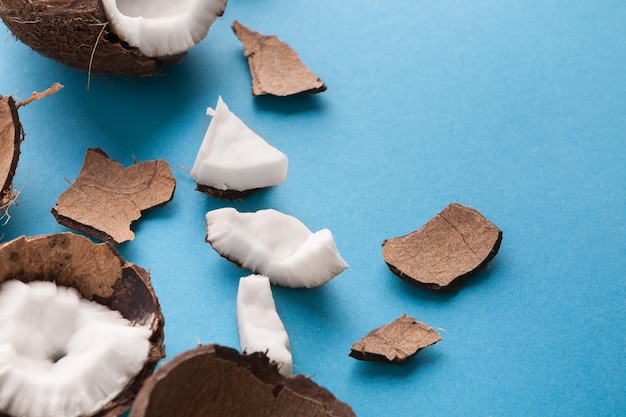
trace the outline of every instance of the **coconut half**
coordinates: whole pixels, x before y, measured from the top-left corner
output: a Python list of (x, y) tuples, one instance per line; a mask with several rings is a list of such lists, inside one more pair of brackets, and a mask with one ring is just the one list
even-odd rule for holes
[[(141, 363), (137, 365), (137, 351), (133, 354), (117, 335), (112, 338), (113, 350), (106, 348), (107, 342), (102, 340), (103, 335), (117, 333), (106, 333), (105, 328), (111, 324), (107, 321), (83, 330), (82, 338), (69, 343), (68, 327), (61, 326), (56, 332), (30, 331), (23, 337), (17, 338), (17, 345), (29, 347), (15, 349), (13, 360), (36, 363), (38, 367), (66, 366), (63, 362), (72, 362), (73, 373), (63, 372), (63, 378), (82, 374), (83, 382), (67, 381), (66, 385), (54, 388), (56, 398), (70, 397), (75, 400), (86, 398), (80, 391), (65, 393), (63, 387), (80, 386), (85, 390), (111, 389), (109, 376), (120, 377), (113, 369), (121, 369), (123, 374), (132, 368), (132, 372), (113, 384), (116, 391), (107, 392), (95, 408), (80, 415), (92, 417), (111, 417), (119, 415), (128, 409), (145, 378), (151, 375), (157, 363), (165, 356), (163, 327), (164, 320), (147, 271), (124, 260), (109, 244), (97, 244), (84, 237), (70, 233), (64, 233), (26, 238), (22, 237), (0, 245), (0, 300), (14, 299), (16, 304), (7, 309), (18, 310), (16, 323), (2, 324), (10, 330), (2, 336), (26, 328), (24, 322), (36, 327), (38, 319), (57, 325), (69, 322), (80, 323), (86, 317), (83, 310), (77, 314), (76, 301), (70, 293), (79, 294), (81, 302), (98, 303), (87, 308), (99, 313), (102, 308), (119, 317), (114, 320), (131, 324), (122, 333), (136, 331), (146, 333), (148, 346), (144, 351)], [(2, 362), (0, 377), (2, 387), (15, 386), (21, 392), (32, 392), (11, 383), (18, 380), (11, 376), (14, 372), (26, 369), (11, 362)], [(19, 392), (11, 394), (11, 389), (2, 389), (0, 393), (0, 412), (6, 415), (25, 415), (16, 411), (11, 403), (19, 400)], [(12, 280), (39, 285), (40, 289), (29, 295), (21, 290), (3, 294), (4, 289), (13, 287)], [(31, 383), (45, 386), (41, 379), (42, 369), (33, 369), (33, 374), (22, 374), (20, 384)], [(41, 356), (49, 351), (47, 366), (45, 360), (32, 362), (32, 355)], [(60, 349), (49, 337), (65, 340), (69, 344)], [(49, 415), (42, 411), (46, 404), (27, 416)], [(57, 290), (41, 289), (44, 283), (55, 283)], [(35, 305), (17, 300), (29, 298), (40, 301)], [(3, 343), (0, 356), (6, 359), (7, 349)], [(63, 295), (57, 300), (52, 302), (55, 291)], [(51, 344), (47, 349), (39, 346), (43, 341)], [(54, 303), (57, 313), (47, 313)], [(74, 354), (71, 359), (57, 352)], [(34, 313), (44, 308), (43, 314)], [(54, 413), (57, 417), (65, 416)]]
[(7, 0), (1, 0), (0, 5), (0, 16), (15, 37), (42, 54), (79, 70), (116, 75), (136, 75), (143, 76), (155, 74), (163, 64), (177, 62), (183, 59), (187, 51), (203, 39), (216, 19), (223, 14), (227, 0)]
[(348, 417), (356, 416), (350, 406), (340, 401), (329, 391), (302, 375), (284, 376), (279, 373), (277, 367), (261, 352), (241, 355), (234, 349), (217, 345), (205, 345), (178, 355), (170, 361), (162, 365), (156, 373), (148, 378), (134, 402), (129, 417), (203, 417), (207, 416), (218, 417), (250, 416), (261, 417), (286, 416)]

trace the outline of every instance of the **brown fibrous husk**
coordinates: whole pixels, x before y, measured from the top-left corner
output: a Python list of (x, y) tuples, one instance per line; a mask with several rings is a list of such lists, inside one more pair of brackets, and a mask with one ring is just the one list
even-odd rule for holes
[(148, 76), (156, 74), (164, 64), (180, 62), (187, 53), (154, 58), (146, 57), (137, 49), (120, 40), (116, 34), (112, 32), (98, 0), (0, 0), (0, 17), (16, 38), (43, 55), (58, 61), (72, 68), (93, 73), (134, 76)]
[(284, 376), (279, 373), (277, 365), (271, 362), (264, 353), (240, 354), (234, 349), (217, 345), (205, 345), (180, 354), (160, 367), (158, 371), (147, 380), (133, 403), (130, 417), (188, 417), (221, 416), (228, 417), (253, 416), (257, 417), (286, 416), (347, 417), (356, 415), (348, 405), (340, 401), (330, 392), (302, 375)]
[(128, 409), (144, 381), (153, 371), (156, 365), (165, 355), (163, 326), (164, 320), (156, 294), (150, 282), (149, 274), (146, 270), (123, 259), (111, 245), (105, 243), (97, 244), (85, 237), (71, 233), (61, 233), (31, 237), (21, 237), (0, 245), (0, 283), (13, 279), (27, 283), (33, 281), (50, 281), (62, 286), (75, 288), (85, 299), (97, 302), (119, 313), (133, 324), (147, 326), (151, 329), (150, 348), (143, 367), (118, 396), (88, 417), (109, 417), (118, 416)]

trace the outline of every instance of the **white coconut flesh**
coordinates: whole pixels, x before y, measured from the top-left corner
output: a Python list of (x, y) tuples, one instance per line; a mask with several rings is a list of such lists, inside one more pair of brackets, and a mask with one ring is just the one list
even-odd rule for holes
[(14, 417), (73, 417), (93, 413), (115, 398), (141, 369), (148, 355), (150, 331), (146, 328), (133, 326), (117, 312), (97, 303), (82, 298), (76, 290), (41, 281), (25, 284), (16, 280), (9, 280), (0, 287), (0, 411)]
[(198, 184), (212, 187), (221, 190), (229, 190), (242, 191), (273, 186), (285, 181), (288, 168), (288, 160), (286, 155), (268, 143), (248, 127), (233, 113), (229, 109), (220, 96), (215, 109), (210, 108), (206, 111), (212, 118), (196, 158), (191, 174)]
[(139, 49), (147, 57), (159, 57), (178, 54), (187, 51), (201, 41), (207, 34), (210, 27), (223, 12), (226, 5), (226, 0), (102, 0), (103, 8), (111, 29), (120, 38), (131, 46)]
[(277, 363), (280, 373), (287, 376), (292, 374), (292, 356), (287, 332), (276, 310), (269, 280), (266, 276), (258, 275), (251, 275), (240, 278), (236, 303), (237, 319), (241, 350), (246, 353), (259, 352), (266, 353), (268, 358)]
[(346, 269), (348, 265), (341, 257), (330, 230), (326, 229), (313, 233), (297, 218), (272, 209), (262, 210), (251, 213), (241, 213), (232, 207), (209, 211), (206, 215), (207, 225), (207, 240), (219, 254), (253, 272), (267, 276), (272, 284), (287, 287), (314, 287), (324, 284)]

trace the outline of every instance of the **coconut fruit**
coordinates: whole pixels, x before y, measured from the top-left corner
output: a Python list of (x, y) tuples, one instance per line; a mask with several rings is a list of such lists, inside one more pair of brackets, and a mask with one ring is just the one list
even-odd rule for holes
[(130, 417), (199, 417), (210, 416), (217, 417), (254, 416), (258, 417), (287, 416), (354, 417), (355, 415), (350, 406), (340, 401), (330, 392), (302, 375), (284, 376), (279, 373), (276, 364), (270, 362), (266, 355), (260, 352), (241, 355), (234, 349), (217, 345), (204, 345), (192, 350), (182, 353), (160, 367), (158, 371), (147, 379), (132, 406)]
[(40, 53), (76, 69), (102, 74), (147, 76), (155, 74), (163, 64), (179, 62), (185, 57), (187, 51), (203, 39), (214, 21), (223, 14), (227, 0), (190, 0), (186, 1), (164, 0), (0, 0), (0, 16), (15, 37)]
[[(0, 358), (2, 362), (0, 398), (0, 416), (16, 415), (44, 416), (53, 415), (45, 410), (60, 409), (56, 401), (67, 399), (72, 403), (112, 385), (119, 387), (118, 391), (107, 392), (95, 407), (79, 415), (105, 417), (118, 416), (128, 409), (143, 382), (153, 371), (157, 363), (165, 356), (163, 327), (164, 319), (147, 271), (124, 260), (110, 244), (97, 244), (82, 236), (68, 233), (28, 237), (21, 237), (0, 245), (0, 300), (2, 304), (2, 317), (6, 318), (6, 304), (15, 311), (13, 304), (15, 289), (6, 298), (5, 288), (15, 288), (12, 279), (40, 288), (29, 297), (40, 301), (34, 304), (20, 303), (16, 323), (2, 323)], [(127, 331), (138, 330), (145, 333), (146, 348), (133, 374), (125, 375), (122, 383), (105, 379), (113, 374), (110, 370), (128, 366), (132, 355), (126, 345), (118, 346), (121, 340), (111, 340), (116, 346), (112, 349), (99, 333), (105, 328), (91, 326), (87, 329), (93, 337), (86, 340), (83, 334), (82, 343), (93, 344), (93, 339), (102, 340), (88, 350), (75, 353), (77, 338), (68, 333), (66, 349), (50, 341), (74, 330), (67, 323), (76, 323), (76, 332), (84, 330), (84, 313), (76, 315), (77, 303), (70, 298), (69, 292), (78, 293), (82, 299), (119, 316), (119, 320), (130, 323), (126, 327)], [(15, 412), (15, 403), (26, 390), (24, 384), (36, 384), (35, 389), (47, 385), (49, 395), (35, 399), (41, 404), (49, 397), (53, 403), (41, 405), (34, 411), (31, 406), (27, 414)], [(32, 314), (50, 304), (50, 289), (40, 289), (51, 282), (57, 285), (52, 291), (65, 294), (60, 303), (61, 312), (54, 319), (53, 314)], [(79, 375), (82, 380), (63, 385), (53, 378), (54, 366), (66, 366), (67, 362), (72, 363), (71, 375)], [(61, 355), (53, 354), (47, 358), (27, 356), (33, 352), (60, 351)], [(62, 392), (68, 384), (81, 387), (72, 392)], [(68, 372), (56, 373), (61, 383), (68, 378)], [(58, 331), (49, 331), (50, 321), (59, 326)], [(41, 346), (42, 340), (53, 345), (48, 350)], [(63, 416), (55, 412), (55, 417), (75, 417), (71, 413)], [(7, 339), (19, 339), (19, 343), (6, 343)], [(28, 326), (39, 326), (39, 330), (29, 330)], [(65, 409), (75, 409), (75, 404), (69, 404)], [(13, 362), (6, 361), (8, 356), (14, 358)], [(72, 312), (72, 320), (65, 319)], [(29, 375), (31, 368), (35, 375)]]
[(8, 209), (17, 196), (13, 189), (13, 178), (15, 174), (20, 153), (20, 146), (23, 139), (23, 133), (22, 126), (20, 122), (15, 101), (11, 96), (6, 97), (0, 96), (0, 219), (8, 214)]

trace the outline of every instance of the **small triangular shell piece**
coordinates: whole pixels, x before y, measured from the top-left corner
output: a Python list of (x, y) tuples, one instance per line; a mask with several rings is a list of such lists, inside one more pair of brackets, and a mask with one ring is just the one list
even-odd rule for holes
[(288, 160), (286, 155), (270, 145), (266, 141), (244, 124), (227, 106), (219, 96), (216, 108), (206, 110), (212, 117), (191, 172), (192, 177), (196, 180), (199, 190), (215, 197), (231, 199), (242, 197), (257, 189), (277, 185), (285, 181), (288, 168)]
[(241, 213), (233, 208), (223, 208), (210, 211), (206, 214), (207, 226), (207, 240), (216, 252), (232, 262), (255, 273), (267, 276), (272, 284), (287, 287), (314, 287), (324, 284), (346, 269), (349, 265), (341, 258), (331, 233), (327, 228), (313, 233), (297, 218), (272, 209), (262, 210), (251, 213)]
[(244, 55), (248, 58), (249, 66), (252, 77), (252, 91), (255, 96), (265, 95), (286, 96), (303, 93), (319, 93), (326, 90), (326, 85), (307, 67), (303, 64), (298, 55), (290, 46), (274, 36), (266, 36), (251, 30), (235, 20), (232, 26), (233, 30), (244, 46)]
[(414, 355), (424, 348), (433, 345), (441, 340), (441, 336), (434, 330), (424, 323), (416, 321), (414, 318), (404, 314), (392, 322), (382, 326), (370, 332), (360, 340), (352, 345), (351, 349), (350, 356), (358, 360), (382, 362), (387, 362), (395, 364), (399, 363)]

